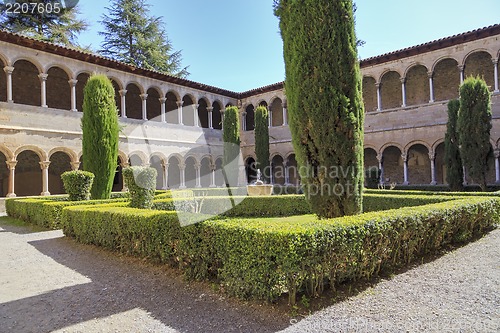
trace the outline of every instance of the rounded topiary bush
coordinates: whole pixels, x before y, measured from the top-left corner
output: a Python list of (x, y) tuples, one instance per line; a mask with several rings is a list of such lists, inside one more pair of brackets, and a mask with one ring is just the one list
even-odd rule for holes
[(130, 207), (137, 208), (151, 209), (155, 192), (157, 173), (156, 169), (149, 167), (134, 166), (123, 169), (124, 182), (128, 189), (131, 197)]
[(94, 179), (94, 174), (87, 171), (76, 170), (74, 171), (70, 171), (64, 172), (61, 176), (66, 193), (68, 193), (70, 201), (75, 201), (90, 200), (90, 193)]

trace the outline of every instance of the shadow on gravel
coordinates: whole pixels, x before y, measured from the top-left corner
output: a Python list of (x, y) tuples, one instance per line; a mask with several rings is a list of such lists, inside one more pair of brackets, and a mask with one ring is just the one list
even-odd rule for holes
[[(190, 284), (179, 277), (179, 273), (166, 267), (149, 264), (140, 259), (123, 256), (91, 246), (79, 244), (67, 237), (28, 242), (37, 250), (61, 264), (89, 278), (93, 282), (56, 290), (40, 295), (0, 304), (0, 331), (7, 328), (9, 332), (48, 332), (91, 320), (97, 318), (103, 318), (140, 307), (165, 325), (180, 332), (275, 332), (289, 326), (289, 318), (267, 306), (250, 305), (231, 299), (222, 299), (221, 296), (196, 283)], [(0, 227), (5, 228), (5, 223), (0, 223)], [(116, 328), (122, 330), (127, 328)]]

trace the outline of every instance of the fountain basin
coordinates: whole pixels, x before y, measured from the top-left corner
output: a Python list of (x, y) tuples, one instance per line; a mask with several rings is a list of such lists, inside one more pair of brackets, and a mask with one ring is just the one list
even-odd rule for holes
[(272, 195), (273, 191), (273, 185), (267, 184), (253, 184), (251, 185), (247, 185), (247, 190), (248, 196), (268, 196)]

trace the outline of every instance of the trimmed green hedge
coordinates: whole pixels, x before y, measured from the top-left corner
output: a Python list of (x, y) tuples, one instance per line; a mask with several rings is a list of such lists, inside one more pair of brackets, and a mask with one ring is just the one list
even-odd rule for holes
[(61, 176), (64, 186), (65, 190), (68, 194), (69, 200), (74, 201), (89, 200), (91, 193), (90, 193), (94, 179), (94, 174), (90, 172), (86, 171), (78, 170), (64, 172)]
[(155, 193), (157, 175), (157, 171), (155, 168), (139, 166), (133, 166), (122, 169), (124, 181), (130, 194), (130, 207), (134, 208), (151, 209)]

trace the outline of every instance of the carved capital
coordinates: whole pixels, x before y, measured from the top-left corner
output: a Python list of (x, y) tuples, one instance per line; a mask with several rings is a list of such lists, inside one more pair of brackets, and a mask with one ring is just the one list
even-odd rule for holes
[(68, 82), (71, 88), (72, 87), (76, 87), (78, 80), (74, 79), (70, 79), (69, 81), (68, 79)]
[(401, 156), (404, 163), (406, 163), (408, 158), (408, 157), (407, 153), (402, 153)]
[(378, 162), (381, 163), (383, 162), (383, 154), (377, 154), (377, 155), (376, 157)]
[(164, 97), (160, 97), (159, 100), (161, 104), (162, 102), (162, 104), (166, 102), (167, 100), (168, 99)]
[(42, 170), (48, 169), (51, 162), (49, 161), (41, 161), (43, 162), (39, 162), (40, 166)]
[(496, 158), (500, 158), (500, 150), (499, 149), (495, 149), (494, 152), (495, 159)]
[(177, 106), (178, 107), (182, 107), (184, 103), (184, 101), (178, 101), (176, 102)]
[(38, 75), (38, 76), (41, 82), (42, 81), (46, 81), (48, 77), (48, 74), (42, 73)]
[(400, 80), (401, 84), (405, 84), (406, 82), (406, 77), (401, 77)]
[(9, 75), (13, 75), (12, 74), (14, 70), (14, 67), (10, 66), (7, 66), (3, 68), (5, 73)]
[(80, 166), (80, 162), (78, 161), (76, 162), (70, 162), (70, 163), (72, 170), (78, 170)]
[(127, 91), (126, 89), (123, 89), (119, 91), (120, 96), (123, 97), (126, 95)]
[(435, 158), (435, 152), (429, 152), (429, 154), (428, 155), (430, 160), (433, 161)]
[(207, 107), (207, 110), (208, 112), (212, 112), (214, 108), (212, 107)]
[(18, 162), (16, 161), (6, 161), (7, 166), (9, 170), (14, 170)]
[(428, 71), (427, 74), (429, 79), (432, 78), (433, 78), (433, 71)]
[(499, 60), (498, 58), (492, 58), (492, 61), (494, 65), (497, 65)]
[(147, 100), (148, 94), (140, 94), (141, 100), (143, 101)]
[(460, 72), (463, 72), (464, 70), (464, 65), (459, 65), (457, 66)]

